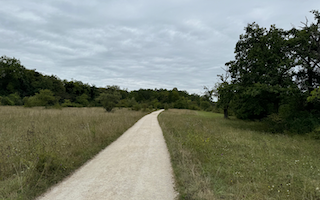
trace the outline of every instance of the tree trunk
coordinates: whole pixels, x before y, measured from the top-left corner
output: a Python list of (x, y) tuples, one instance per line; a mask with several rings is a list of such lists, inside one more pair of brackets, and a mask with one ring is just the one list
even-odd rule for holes
[(224, 109), (224, 117), (225, 119), (229, 119), (228, 114), (228, 109), (226, 109), (228, 108)]

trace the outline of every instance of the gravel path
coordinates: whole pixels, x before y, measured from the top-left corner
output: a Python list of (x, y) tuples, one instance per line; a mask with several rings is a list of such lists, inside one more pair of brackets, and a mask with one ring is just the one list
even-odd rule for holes
[(73, 200), (92, 199), (97, 200), (101, 199), (120, 200), (157, 200), (170, 200), (175, 198), (176, 194), (174, 190), (172, 170), (169, 155), (163, 135), (156, 116), (163, 110), (152, 113), (142, 118), (119, 138), (73, 174), (65, 180), (52, 188), (46, 193), (38, 198), (40, 200)]

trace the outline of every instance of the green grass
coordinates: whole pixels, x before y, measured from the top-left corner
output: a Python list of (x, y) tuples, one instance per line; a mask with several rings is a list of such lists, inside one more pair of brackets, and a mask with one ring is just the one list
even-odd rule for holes
[(46, 190), (47, 188), (61, 180), (83, 164), (116, 139), (124, 132), (143, 116), (146, 112), (131, 111), (126, 109), (121, 109), (111, 113), (105, 112), (103, 108), (66, 108), (59, 110), (55, 109), (10, 107), (0, 106), (0, 199), (32, 199)]
[(159, 119), (170, 153), (176, 180), (176, 187), (180, 195), (178, 199), (285, 199), (320, 199), (320, 142), (304, 136), (290, 136), (278, 134), (272, 134), (264, 132), (267, 128), (262, 122), (248, 122), (235, 119), (225, 120), (221, 114), (182, 110), (169, 110), (160, 114)]

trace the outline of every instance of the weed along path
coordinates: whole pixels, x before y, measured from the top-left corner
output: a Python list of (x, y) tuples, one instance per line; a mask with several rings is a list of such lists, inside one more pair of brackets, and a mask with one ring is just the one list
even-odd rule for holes
[(50, 189), (49, 191), (38, 198), (40, 200), (70, 200), (99, 199), (122, 200), (126, 199), (139, 200), (170, 200), (175, 198), (174, 184), (170, 159), (166, 144), (160, 127), (157, 118), (158, 114), (162, 111), (156, 111), (142, 118), (132, 127), (113, 143), (84, 165), (72, 175), (65, 180)]

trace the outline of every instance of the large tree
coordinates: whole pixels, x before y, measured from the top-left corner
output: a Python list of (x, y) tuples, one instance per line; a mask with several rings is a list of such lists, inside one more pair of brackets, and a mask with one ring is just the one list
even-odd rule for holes
[[(281, 102), (281, 92), (285, 92), (285, 89), (289, 88), (294, 85), (292, 78), (293, 74), (292, 69), (294, 66), (294, 61), (288, 54), (289, 50), (288, 49), (287, 43), (290, 37), (289, 33), (272, 25), (269, 30), (262, 28), (257, 23), (251, 23), (245, 29), (245, 34), (241, 35), (239, 40), (236, 45), (235, 52), (235, 60), (225, 63), (228, 68), (227, 73), (231, 75), (231, 85), (226, 83), (221, 84), (220, 91), (220, 96), (223, 97), (222, 93), (230, 90), (232, 84), (233, 90), (233, 108), (237, 117), (245, 119), (249, 118), (250, 119), (262, 118), (274, 112), (277, 112)], [(223, 100), (223, 102), (228, 102), (228, 100)], [(228, 90), (223, 89), (228, 87)]]
[(1, 56), (0, 59), (0, 95), (8, 95), (15, 92), (22, 93), (24, 92), (23, 89), (26, 89), (26, 78), (25, 73), (26, 69), (22, 66), (20, 60), (16, 59), (17, 58), (12, 58), (5, 56)]
[(299, 29), (293, 28), (290, 32), (292, 36), (289, 44), (291, 52), (292, 57), (295, 59), (297, 68), (296, 80), (298, 83), (302, 91), (307, 91), (309, 95), (314, 89), (320, 86), (320, 13), (317, 11), (311, 11), (314, 15), (316, 21), (309, 25), (308, 20), (304, 23), (302, 29), (298, 30)]
[(289, 34), (281, 29), (276, 28), (273, 24), (269, 30), (260, 27), (255, 22), (245, 27), (246, 33), (240, 36), (240, 40), (237, 42), (235, 50), (235, 60), (225, 63), (232, 78), (232, 83), (238, 84), (242, 86), (248, 86), (255, 83), (258, 83), (270, 85), (278, 85), (284, 87), (286, 87), (292, 83), (292, 75), (291, 70), (293, 66), (293, 61), (288, 54), (288, 49), (286, 43), (289, 38)]

